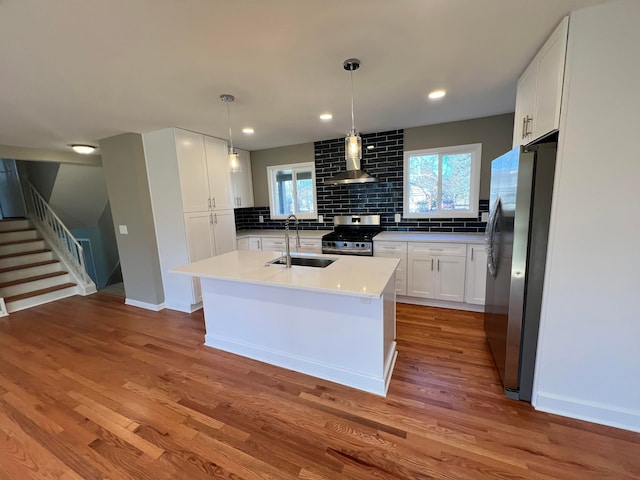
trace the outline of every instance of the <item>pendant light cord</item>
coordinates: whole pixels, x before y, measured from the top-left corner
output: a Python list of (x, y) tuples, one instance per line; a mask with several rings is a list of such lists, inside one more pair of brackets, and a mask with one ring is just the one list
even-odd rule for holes
[(353, 71), (354, 70), (350, 69), (351, 87), (351, 111), (352, 127), (352, 131), (355, 132), (354, 111), (354, 96), (353, 75)]
[(230, 152), (228, 153), (234, 153), (233, 145), (232, 132), (230, 114), (230, 102), (225, 102), (227, 103), (228, 117), (229, 134), (230, 142)]

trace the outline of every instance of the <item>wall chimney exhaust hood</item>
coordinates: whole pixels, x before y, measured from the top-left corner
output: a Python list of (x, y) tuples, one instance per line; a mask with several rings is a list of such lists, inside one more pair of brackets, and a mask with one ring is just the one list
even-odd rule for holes
[(353, 75), (353, 71), (357, 70), (360, 66), (360, 60), (353, 58), (344, 61), (343, 65), (344, 69), (350, 72), (351, 82), (351, 114), (352, 124), (351, 129), (345, 139), (345, 155), (347, 170), (338, 174), (332, 178), (324, 181), (324, 183), (330, 185), (341, 184), (362, 183), (377, 182), (377, 179), (361, 169), (362, 147), (362, 139), (355, 128), (354, 115)]

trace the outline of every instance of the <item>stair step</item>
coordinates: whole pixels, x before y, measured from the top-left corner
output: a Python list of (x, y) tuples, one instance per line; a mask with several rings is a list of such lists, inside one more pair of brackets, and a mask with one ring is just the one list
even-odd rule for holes
[(58, 271), (56, 272), (47, 273), (10, 281), (5, 282), (0, 284), (0, 289), (11, 286), (19, 285), (20, 284), (39, 280), (51, 278), (67, 274), (69, 273), (65, 271)]
[(48, 261), (54, 258), (51, 250), (47, 249), (25, 252), (18, 254), (13, 254), (2, 256), (0, 256), (0, 270), (13, 267), (22, 266), (39, 262)]
[(7, 272), (34, 267), (51, 264), (55, 263), (59, 263), (59, 260), (58, 260), (53, 259), (49, 260), (23, 265), (19, 265), (0, 269), (0, 274)]
[(31, 242), (41, 241), (44, 239), (38, 238), (33, 238), (9, 240), (3, 239), (0, 235), (0, 246), (7, 246), (16, 245), (27, 244)]
[(60, 261), (53, 259), (55, 260), (50, 260), (23, 265), (0, 269), (0, 283), (3, 283), (44, 274), (56, 272), (62, 269)]
[(51, 287), (69, 282), (72, 280), (70, 275), (65, 271), (51, 273), (49, 274), (40, 275), (27, 279), (23, 279), (11, 282), (9, 285), (0, 285), (0, 297), (11, 297)]
[(77, 294), (77, 285), (71, 282), (62, 284), (10, 297), (5, 298), (5, 304), (9, 313), (45, 303)]
[(22, 240), (11, 242), (4, 243), (0, 243), (0, 258), (6, 255), (9, 255), (15, 253), (21, 253), (27, 251), (31, 251), (45, 248), (47, 243), (42, 239), (28, 239), (26, 240)]
[(25, 219), (4, 219), (0, 221), (0, 231), (7, 231), (23, 229), (27, 229), (31, 227), (29, 220)]
[(76, 286), (75, 283), (69, 282), (49, 287), (22, 294), (11, 296), (4, 299), (6, 304), (20, 300), (44, 294), (61, 290), (70, 287)]
[(38, 231), (32, 228), (22, 229), (4, 231), (0, 231), (0, 243), (9, 242), (18, 240), (39, 238)]

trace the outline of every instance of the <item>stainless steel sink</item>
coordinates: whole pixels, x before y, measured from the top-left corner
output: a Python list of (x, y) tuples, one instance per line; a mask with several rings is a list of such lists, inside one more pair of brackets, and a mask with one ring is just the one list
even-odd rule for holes
[[(291, 256), (291, 266), (298, 266), (315, 267), (324, 268), (328, 266), (337, 260), (336, 258), (315, 257), (297, 256)], [(268, 262), (267, 261), (267, 266), (272, 264), (279, 265), (286, 265), (286, 257), (282, 256)]]

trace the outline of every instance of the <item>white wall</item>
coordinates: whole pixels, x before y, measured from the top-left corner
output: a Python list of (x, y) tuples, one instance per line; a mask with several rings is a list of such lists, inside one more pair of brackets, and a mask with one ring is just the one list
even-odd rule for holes
[(640, 204), (638, 197), (640, 174), (640, 120), (640, 0), (622, 0), (574, 12), (571, 17), (568, 52), (568, 74), (563, 101), (553, 207), (533, 402), (537, 409), (633, 430), (640, 431)]

